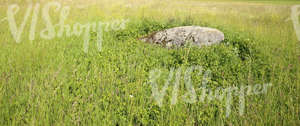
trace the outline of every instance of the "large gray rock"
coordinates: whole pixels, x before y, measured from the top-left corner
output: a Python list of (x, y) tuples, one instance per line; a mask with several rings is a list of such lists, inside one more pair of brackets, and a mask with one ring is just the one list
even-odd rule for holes
[(159, 44), (169, 48), (172, 47), (180, 47), (185, 45), (189, 42), (193, 45), (200, 47), (219, 43), (224, 40), (224, 33), (216, 29), (206, 27), (192, 26), (184, 26), (182, 27), (177, 27), (156, 32), (149, 35), (145, 37), (140, 38), (142, 41), (150, 43)]

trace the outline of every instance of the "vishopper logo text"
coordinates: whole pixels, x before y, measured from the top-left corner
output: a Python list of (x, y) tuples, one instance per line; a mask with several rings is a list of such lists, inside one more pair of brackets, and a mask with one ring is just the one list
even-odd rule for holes
[(300, 25), (299, 20), (300, 22), (299, 18), (300, 14), (300, 5), (295, 5), (291, 7), (291, 18), (293, 22), (294, 27), (298, 40), (299, 42), (300, 40)]
[[(71, 8), (68, 6), (63, 6), (58, 2), (50, 2), (45, 5), (42, 8), (40, 3), (33, 4), (29, 4), (25, 12), (24, 17), (20, 25), (18, 27), (16, 21), (16, 16), (20, 10), (20, 6), (16, 4), (8, 6), (7, 13), (7, 17), (2, 20), (3, 21), (7, 20), (8, 22), (10, 31), (14, 39), (17, 43), (21, 42), (23, 32), (25, 27), (27, 23), (30, 23), (29, 36), (29, 40), (32, 41), (36, 39), (36, 29), (40, 14), (42, 20), (45, 25), (45, 28), (41, 30), (39, 36), (43, 39), (49, 40), (57, 37), (59, 38), (65, 36), (69, 37), (76, 36), (83, 36), (84, 40), (83, 44), (83, 48), (84, 52), (88, 52), (89, 43), (91, 35), (90, 36), (91, 32), (97, 32), (97, 37), (96, 44), (98, 51), (102, 50), (103, 33), (105, 29), (106, 31), (111, 30), (115, 31), (125, 29), (125, 26), (128, 20), (116, 20), (110, 23), (106, 22), (91, 22), (84, 24), (76, 23), (72, 26), (64, 23), (70, 13)], [(57, 24), (53, 24), (50, 13), (52, 7), (55, 12), (59, 13), (59, 21)], [(31, 17), (31, 22), (29, 22), (29, 18)]]
[[(172, 106), (178, 103), (178, 98), (184, 102), (191, 104), (197, 102), (197, 100), (203, 103), (205, 102), (209, 103), (210, 101), (217, 100), (221, 102), (225, 102), (226, 112), (226, 118), (231, 114), (231, 108), (234, 96), (238, 97), (239, 101), (239, 114), (242, 115), (244, 114), (245, 106), (245, 97), (253, 95), (266, 94), (268, 88), (273, 85), (269, 83), (265, 84), (247, 85), (240, 84), (239, 87), (228, 87), (226, 88), (218, 87), (213, 90), (208, 83), (211, 79), (211, 71), (209, 70), (204, 71), (204, 69), (200, 66), (193, 66), (188, 68), (184, 71), (183, 66), (177, 69), (171, 68), (168, 75), (168, 78), (164, 80), (165, 82), (164, 86), (160, 90), (158, 84), (158, 83), (164, 73), (159, 69), (155, 69), (150, 72), (149, 80), (152, 87), (152, 95), (154, 99), (160, 107), (163, 105), (163, 100), (166, 94), (168, 89), (171, 82), (174, 82), (174, 86), (172, 92), (172, 96), (170, 100)], [(192, 83), (192, 75), (201, 76), (203, 77), (201, 84), (197, 84), (201, 87), (195, 88)], [(183, 79), (186, 91), (180, 98), (179, 96), (179, 90), (181, 79), (181, 75), (183, 71), (184, 75)], [(192, 74), (192, 73), (197, 71), (197, 74)]]

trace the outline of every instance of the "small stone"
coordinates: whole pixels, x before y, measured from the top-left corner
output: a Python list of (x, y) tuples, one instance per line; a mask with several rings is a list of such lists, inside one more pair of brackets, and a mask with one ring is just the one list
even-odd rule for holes
[(174, 47), (180, 47), (186, 45), (190, 41), (192, 45), (200, 47), (204, 46), (208, 46), (213, 44), (217, 44), (224, 40), (224, 33), (216, 29), (206, 27), (194, 26), (183, 26), (181, 27), (177, 27), (160, 31), (151, 34), (145, 37), (140, 38), (140, 40), (145, 42), (162, 45), (168, 48)]

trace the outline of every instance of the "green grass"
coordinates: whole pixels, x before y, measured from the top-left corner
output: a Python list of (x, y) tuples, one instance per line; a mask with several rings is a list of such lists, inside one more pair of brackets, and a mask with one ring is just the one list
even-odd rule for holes
[[(96, 36), (93, 32), (88, 53), (83, 53), (83, 37), (64, 37), (47, 40), (39, 38), (32, 42), (28, 40), (28, 34), (29, 25), (27, 25), (21, 43), (17, 44), (13, 39), (8, 28), (8, 24), (4, 22), (0, 24), (0, 125), (90, 125), (94, 124), (111, 125), (296, 125), (300, 125), (299, 101), (299, 53), (298, 49), (299, 43), (296, 38), (292, 23), (286, 20), (290, 15), (290, 8), (291, 2), (280, 2), (284, 4), (275, 4), (278, 2), (238, 2), (232, 1), (228, 2), (184, 1), (164, 1), (153, 0), (148, 2), (142, 1), (110, 1), (86, 2), (78, 1), (64, 4), (72, 6), (72, 10), (66, 24), (72, 24), (76, 22), (84, 23), (98, 21), (109, 21), (113, 19), (131, 19), (125, 30), (104, 32), (103, 51), (98, 53), (95, 43)], [(199, 102), (193, 104), (185, 103), (179, 97), (177, 105), (171, 106), (170, 101), (172, 95), (173, 83), (169, 88), (163, 102), (163, 106), (159, 107), (153, 98), (149, 78), (150, 71), (157, 68), (165, 71), (158, 84), (162, 87), (170, 69), (182, 67), (186, 68), (193, 65), (201, 65), (206, 70), (212, 70), (212, 77), (207, 84), (213, 89), (220, 87), (226, 87), (272, 83), (273, 85), (266, 94), (247, 96), (245, 114), (240, 117), (238, 109), (238, 99), (234, 99), (233, 108), (230, 117), (225, 117), (225, 103), (221, 101)], [(176, 49), (166, 49), (156, 45), (152, 45), (136, 40), (140, 37), (156, 31), (181, 25), (197, 25), (217, 28), (224, 32), (226, 39), (221, 44), (202, 48), (187, 47)], [(193, 87), (199, 87), (202, 80), (203, 75), (192, 77)], [(179, 94), (181, 96), (187, 93), (181, 78)], [(6, 7), (0, 6), (1, 19), (5, 17)], [(79, 9), (75, 6), (89, 4), (89, 8)], [(39, 21), (38, 30), (44, 29), (44, 24)], [(129, 8), (124, 7), (124, 3), (131, 3), (133, 7)], [(27, 3), (23, 1), (18, 4), (26, 7)], [(19, 15), (18, 24), (24, 18)], [(57, 20), (58, 14), (53, 13), (55, 20)]]

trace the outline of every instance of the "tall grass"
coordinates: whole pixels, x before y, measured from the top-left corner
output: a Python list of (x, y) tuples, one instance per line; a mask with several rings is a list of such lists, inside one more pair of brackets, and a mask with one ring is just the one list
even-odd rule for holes
[[(286, 4), (278, 4), (274, 2), (237, 2), (233, 1), (227, 2), (187, 1), (160, 1), (156, 0), (148, 1), (133, 0), (113, 1), (104, 0), (87, 2), (78, 1), (74, 2), (63, 2), (73, 8), (66, 24), (72, 24), (76, 22), (84, 23), (98, 21), (109, 21), (115, 19), (131, 19), (125, 30), (104, 32), (103, 51), (99, 53), (93, 43), (96, 36), (92, 36), (90, 49), (88, 53), (83, 53), (83, 37), (65, 37), (46, 40), (39, 38), (32, 42), (28, 40), (28, 31), (24, 34), (22, 42), (18, 44), (13, 40), (6, 22), (0, 23), (0, 125), (82, 125), (86, 124), (119, 125), (296, 125), (300, 125), (299, 110), (299, 58), (297, 52), (298, 44), (291, 21), (285, 20), (290, 17), (290, 1)], [(194, 65), (200, 65), (212, 71), (212, 77), (208, 84), (213, 88), (270, 83), (274, 84), (265, 95), (255, 95), (246, 97), (246, 109), (244, 115), (240, 116), (238, 112), (238, 103), (233, 104), (232, 114), (225, 118), (224, 102), (215, 101), (211, 102), (188, 104), (179, 99), (179, 103), (173, 106), (169, 104), (172, 92), (172, 87), (169, 88), (162, 107), (159, 107), (153, 98), (149, 81), (149, 71), (158, 68), (168, 72), (171, 68), (188, 67)], [(164, 29), (184, 25), (197, 25), (218, 28), (224, 32), (226, 39), (219, 45), (201, 48), (187, 47), (176, 49), (166, 49), (156, 45), (152, 45), (136, 40), (140, 37)], [(193, 87), (200, 87), (202, 76), (193, 76)], [(1, 18), (5, 17), (6, 7), (0, 6)], [(183, 95), (186, 91), (183, 83), (181, 83), (179, 95)], [(28, 2), (22, 1), (18, 4), (25, 8)], [(54, 21), (58, 21), (58, 14), (53, 12)], [(39, 22), (38, 31), (44, 28), (44, 24)], [(18, 18), (18, 24), (23, 20), (22, 13)], [(16, 1), (3, 1), (10, 4)], [(27, 24), (25, 32), (29, 29)], [(162, 79), (160, 85), (164, 84)]]

